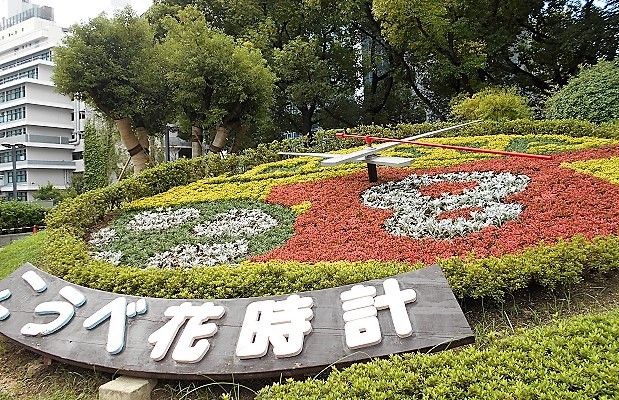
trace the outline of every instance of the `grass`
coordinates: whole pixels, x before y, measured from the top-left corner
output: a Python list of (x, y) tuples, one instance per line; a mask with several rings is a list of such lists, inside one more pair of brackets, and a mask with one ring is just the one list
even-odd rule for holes
[(42, 246), (46, 235), (44, 231), (43, 231), (20, 240), (16, 241), (8, 245), (0, 250), (0, 279), (2, 279), (9, 275), (16, 269), (26, 262), (36, 263), (42, 250)]

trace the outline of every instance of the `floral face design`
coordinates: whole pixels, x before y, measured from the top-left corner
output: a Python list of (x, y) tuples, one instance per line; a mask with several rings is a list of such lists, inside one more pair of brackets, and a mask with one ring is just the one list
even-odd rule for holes
[[(525, 175), (517, 175), (507, 172), (498, 173), (491, 172), (459, 172), (434, 175), (412, 175), (400, 181), (387, 183), (370, 188), (362, 194), (363, 203), (370, 207), (394, 211), (393, 216), (385, 220), (385, 229), (393, 235), (406, 236), (417, 239), (426, 238), (452, 238), (478, 231), (488, 226), (499, 226), (518, 217), (521, 213), (523, 208), (521, 204), (504, 202), (509, 195), (521, 192), (526, 188), (531, 178)], [(473, 187), (466, 188), (460, 193), (443, 192), (438, 196), (425, 195), (420, 189), (443, 183), (474, 183)], [(460, 210), (469, 212), (463, 213), (453, 213)]]

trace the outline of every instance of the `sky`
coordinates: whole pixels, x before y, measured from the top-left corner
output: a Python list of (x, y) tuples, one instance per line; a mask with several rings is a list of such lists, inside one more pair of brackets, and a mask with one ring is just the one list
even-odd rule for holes
[[(127, 5), (131, 5), (135, 11), (141, 14), (149, 8), (153, 0), (56, 0), (32, 0), (31, 2), (37, 4), (51, 6), (54, 10), (55, 21), (61, 26), (68, 27), (75, 23), (85, 21), (96, 16), (102, 12), (113, 13), (115, 9), (123, 8)], [(6, 13), (6, 0), (0, 0), (0, 9), (3, 15)]]

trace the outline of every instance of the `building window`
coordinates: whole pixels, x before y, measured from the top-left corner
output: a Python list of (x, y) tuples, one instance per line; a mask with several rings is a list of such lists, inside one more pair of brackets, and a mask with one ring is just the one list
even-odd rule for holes
[(25, 86), (20, 86), (20, 87), (0, 92), (0, 103), (6, 102), (14, 100), (25, 97)]
[[(85, 111), (80, 111), (79, 114), (79, 119), (82, 120), (86, 118), (86, 116)], [(71, 121), (74, 121), (75, 119), (75, 114), (73, 111), (71, 114)]]
[(41, 53), (31, 56), (26, 57), (21, 59), (4, 64), (0, 65), (0, 70), (5, 70), (17, 67), (17, 66), (25, 64), (36, 60), (51, 61), (52, 59), (52, 54), (50, 49)]
[(0, 138), (18, 136), (27, 134), (26, 133), (26, 128), (21, 127), (23, 128), (16, 128), (12, 129), (0, 130)]
[(74, 160), (75, 161), (84, 159), (83, 152), (79, 151), (81, 152), (73, 152), (72, 155), (72, 160)]
[(10, 109), (0, 112), (0, 123), (10, 122), (13, 121), (25, 118), (26, 116), (26, 107), (18, 107), (16, 108)]
[(4, 84), (18, 79), (27, 78), (38, 79), (38, 67), (34, 67), (29, 69), (20, 71), (12, 74), (0, 79), (0, 84)]
[[(18, 191), (17, 194), (17, 201), (27, 201), (27, 192), (23, 191)], [(13, 194), (12, 192), (8, 192), (7, 194), (7, 198), (8, 200), (12, 200), (13, 196)]]
[[(17, 183), (23, 183), (27, 182), (27, 174), (26, 170), (17, 170), (16, 173)], [(11, 171), (7, 171), (6, 173), (7, 179), (7, 183), (13, 183), (13, 172)]]
[[(0, 152), (0, 163), (11, 163), (12, 161), (12, 154), (11, 150), (7, 150), (9, 151), (4, 151)], [(16, 161), (25, 161), (26, 159), (26, 149), (17, 149), (16, 152)]]

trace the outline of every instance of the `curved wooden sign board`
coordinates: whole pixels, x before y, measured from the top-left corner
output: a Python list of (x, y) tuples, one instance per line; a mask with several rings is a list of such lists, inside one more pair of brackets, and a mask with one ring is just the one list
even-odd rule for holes
[(440, 268), (435, 266), (396, 276), (390, 279), (369, 281), (357, 286), (352, 285), (285, 296), (202, 301), (147, 298), (143, 299), (89, 289), (69, 283), (27, 264), (0, 283), (0, 334), (36, 352), (65, 363), (138, 377), (177, 379), (252, 379), (270, 377), (310, 375), (330, 365), (340, 365), (411, 351), (436, 351), (474, 342), (473, 334)]

